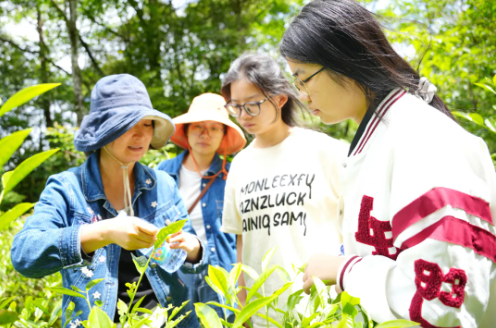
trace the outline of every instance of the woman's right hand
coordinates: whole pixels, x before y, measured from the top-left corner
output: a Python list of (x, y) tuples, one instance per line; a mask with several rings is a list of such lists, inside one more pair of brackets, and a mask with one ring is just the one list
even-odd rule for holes
[(118, 217), (103, 221), (107, 223), (107, 237), (110, 242), (118, 245), (127, 250), (133, 250), (152, 247), (154, 245), (158, 231), (157, 227), (137, 217), (130, 216)]
[(153, 246), (158, 232), (158, 228), (151, 224), (137, 217), (125, 216), (119, 216), (115, 218), (104, 220), (99, 222), (85, 225), (81, 228), (81, 245), (83, 250), (86, 254), (90, 254), (96, 250), (113, 243), (118, 245), (127, 250), (134, 250), (144, 248), (148, 248)]

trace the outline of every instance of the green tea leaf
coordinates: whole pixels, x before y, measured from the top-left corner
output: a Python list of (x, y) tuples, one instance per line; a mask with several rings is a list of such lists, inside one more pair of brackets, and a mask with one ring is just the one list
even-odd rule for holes
[(90, 313), (88, 319), (88, 326), (92, 328), (113, 328), (114, 323), (113, 322), (104, 311), (97, 307), (93, 307), (93, 308)]
[[(242, 272), (242, 268), (241, 263), (237, 263), (231, 270), (229, 274), (229, 286), (234, 289), (241, 273)], [(1, 219), (0, 221), (1, 223)]]
[(257, 272), (252, 268), (246, 265), (242, 264), (241, 267), (242, 267), (242, 271), (247, 274), (254, 280), (258, 279), (259, 276)]
[(0, 309), (3, 309), (8, 306), (7, 305), (15, 299), (15, 296), (13, 296), (6, 298), (2, 298), (0, 302)]
[(496, 94), (496, 92), (493, 88), (488, 85), (480, 83), (473, 83), (476, 85), (487, 90), (488, 91), (492, 92), (492, 93)]
[(283, 287), (279, 289), (270, 296), (255, 300), (251, 302), (244, 307), (236, 318), (232, 328), (240, 328), (244, 322), (254, 315), (262, 308), (268, 305), (278, 297), (293, 284), (291, 283), (286, 283)]
[(494, 119), (490, 118), (486, 118), (484, 122), (486, 127), (491, 131), (491, 132), (496, 133), (496, 121)]
[(10, 98), (6, 101), (0, 109), (0, 117), (11, 110), (25, 103), (39, 95), (40, 95), (62, 84), (60, 83), (48, 83), (44, 84), (40, 84), (23, 89), (15, 94)]
[(421, 325), (418, 323), (407, 320), (399, 319), (401, 320), (396, 320), (385, 322), (374, 327), (377, 328), (400, 328), (413, 327), (417, 327)]
[(58, 320), (62, 313), (62, 299), (60, 299), (56, 304), (53, 309), (50, 315), (49, 323), (48, 327), (53, 327), (55, 322)]
[(146, 296), (147, 295), (143, 296), (138, 302), (137, 301), (133, 307), (133, 311), (132, 309), (131, 313), (135, 313), (140, 306)]
[(86, 291), (88, 291), (93, 287), (104, 280), (104, 278), (99, 278), (101, 279), (96, 279), (91, 281), (86, 284)]
[(217, 294), (222, 295), (223, 293), (223, 291), (218, 287), (214, 284), (210, 278), (211, 277), (206, 276), (205, 279), (205, 280), (207, 283)]
[(465, 113), (456, 111), (452, 113), (454, 116), (459, 117), (474, 123), (483, 127), (485, 127), (484, 124), (484, 120), (480, 114), (474, 113)]
[(495, 85), (496, 87), (496, 75), (494, 75), (493, 78), (493, 85)]
[[(4, 189), (1, 194), (4, 195), (6, 194), (11, 190), (23, 179), (36, 168), (47, 159), (59, 150), (58, 147), (57, 149), (49, 150), (32, 156), (24, 161), (12, 171), (6, 172), (2, 177), (2, 182)], [(0, 200), (2, 197), (0, 195)]]
[(71, 317), (75, 307), (75, 303), (71, 301), (67, 307), (65, 313), (65, 321), (68, 322)]
[(15, 152), (22, 144), (26, 138), (30, 133), (33, 129), (27, 129), (12, 133), (12, 134), (5, 137), (0, 140), (0, 168), (4, 166), (5, 164)]
[(184, 302), (183, 302), (181, 306), (179, 307), (174, 307), (174, 308), (172, 312), (169, 317), (169, 320), (172, 320), (177, 314), (178, 313), (182, 310), (187, 303), (189, 303), (189, 300), (188, 300)]
[(47, 289), (53, 292), (62, 294), (75, 297), (84, 298), (85, 298), (83, 295), (73, 290), (62, 287), (49, 287), (45, 289)]
[(169, 235), (179, 232), (183, 227), (187, 220), (188, 219), (182, 219), (184, 220), (180, 220), (173, 222), (167, 226), (162, 228), (158, 233), (156, 237), (157, 238), (154, 245), (154, 248), (159, 248), (166, 239)]
[(234, 308), (234, 307), (223, 304), (214, 301), (210, 301), (205, 304), (210, 305), (212, 305), (223, 308), (227, 309), (235, 313), (239, 313), (241, 311), (238, 309)]
[(268, 269), (263, 271), (261, 275), (255, 281), (252, 286), (250, 292), (249, 290), (246, 300), (247, 304), (250, 300), (259, 289), (273, 272), (277, 269), (277, 266), (272, 266), (272, 267)]
[(196, 313), (199, 320), (203, 328), (222, 328), (222, 324), (217, 314), (217, 312), (207, 305), (199, 302), (194, 304)]
[(273, 256), (277, 249), (277, 246), (274, 247), (268, 251), (267, 251), (262, 260), (262, 271), (265, 271)]
[(226, 298), (228, 297), (228, 284), (229, 274), (228, 274), (219, 267), (209, 265), (208, 270), (208, 276), (213, 284), (221, 291), (223, 296)]
[(137, 257), (132, 253), (131, 253), (133, 261), (136, 267), (137, 271), (141, 274), (143, 274), (146, 270), (148, 262), (148, 258), (147, 258), (144, 256)]
[(35, 203), (20, 203), (15, 206), (15, 207), (4, 213), (0, 216), (0, 231), (4, 230), (8, 228), (11, 222), (20, 217), (29, 210), (34, 207)]
[(7, 310), (4, 309), (0, 310), (0, 325), (5, 325), (13, 323), (18, 319), (18, 314), (15, 312), (14, 312)]
[(83, 293), (85, 292), (76, 286), (72, 285), (71, 284), (71, 288), (75, 291), (82, 293)]

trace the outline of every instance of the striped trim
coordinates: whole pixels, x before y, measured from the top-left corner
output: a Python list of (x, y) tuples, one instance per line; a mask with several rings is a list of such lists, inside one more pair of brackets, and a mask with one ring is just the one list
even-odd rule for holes
[(354, 156), (360, 153), (364, 148), (369, 139), (386, 113), (392, 105), (406, 93), (406, 90), (400, 89), (393, 94), (388, 98), (386, 98), (381, 107), (377, 110), (376, 114), (373, 119), (369, 125), (365, 134), (355, 152)]
[(472, 249), (476, 253), (485, 257), (496, 263), (496, 236), (486, 230), (459, 219), (452, 216), (446, 216), (434, 224), (421, 231), (421, 232), (403, 242), (402, 249), (403, 250), (416, 246), (428, 238), (440, 241), (458, 245)]
[(341, 270), (338, 274), (339, 279), (338, 280), (339, 287), (342, 291), (346, 290), (344, 288), (344, 276), (351, 271), (354, 265), (362, 260), (363, 259), (359, 256), (354, 255), (356, 256), (353, 256), (344, 263)]
[(392, 226), (393, 240), (397, 238), (400, 234), (410, 226), (424, 218), (448, 205), (464, 210), (468, 214), (473, 215), (491, 224), (493, 224), (489, 203), (482, 199), (456, 190), (442, 187), (437, 187), (427, 192), (403, 208), (393, 217)]

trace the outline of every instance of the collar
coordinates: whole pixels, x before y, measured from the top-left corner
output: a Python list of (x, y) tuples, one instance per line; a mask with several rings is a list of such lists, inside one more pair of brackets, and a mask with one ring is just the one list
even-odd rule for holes
[[(83, 193), (87, 201), (90, 202), (102, 199), (106, 200), (107, 199), (105, 195), (101, 175), (99, 164), (99, 152), (93, 152), (81, 167), (81, 177)], [(156, 184), (156, 180), (149, 168), (138, 162), (136, 162), (133, 169), (135, 177), (135, 190), (150, 190), (154, 188)]]
[[(173, 160), (172, 158), (173, 161), (169, 175), (170, 175), (175, 179), (177, 180), (178, 175), (185, 157), (189, 154), (189, 150), (184, 150), (181, 154), (177, 155)], [(213, 175), (220, 171), (222, 168), (222, 162), (223, 162), (219, 155), (216, 152), (210, 166), (206, 173), (207, 176)]]
[(376, 129), (378, 125), (395, 102), (399, 100), (406, 92), (405, 90), (400, 88), (396, 88), (389, 93), (381, 102), (376, 110), (368, 110), (365, 115), (353, 139), (349, 150), (348, 157), (357, 155), (361, 153), (365, 146)]

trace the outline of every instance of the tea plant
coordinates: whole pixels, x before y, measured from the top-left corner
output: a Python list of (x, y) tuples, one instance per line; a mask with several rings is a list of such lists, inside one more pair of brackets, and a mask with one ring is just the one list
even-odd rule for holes
[[(41, 314), (46, 313), (50, 315), (46, 301), (47, 300), (27, 298), (24, 303), (24, 308), (19, 316), (17, 312), (17, 304), (12, 296), (0, 300), (0, 325), (9, 325), (18, 320), (25, 323), (25, 327), (53, 327), (53, 322), (40, 323), (39, 321)], [(0, 194), (0, 204), (8, 193), (12, 191), (14, 187), (36, 168), (51, 156), (59, 150), (53, 149), (32, 156), (25, 160), (13, 170), (5, 172), (1, 177), (2, 191)], [(7, 100), (0, 108), (0, 117), (17, 107), (22, 105), (34, 98), (60, 85), (60, 83), (51, 83), (49, 84), (40, 84), (23, 89)], [(30, 133), (32, 129), (25, 129), (11, 134), (1, 139), (0, 140), (0, 172), (7, 163), (11, 157), (21, 146)], [(0, 232), (7, 230), (12, 222), (31, 209), (35, 205), (32, 203), (20, 203), (4, 213), (0, 213)]]
[[(124, 327), (132, 328), (149, 327), (152, 323), (151, 316), (153, 313), (148, 309), (139, 307), (146, 296), (144, 296), (132, 306), (134, 300), (139, 286), (152, 257), (151, 255), (165, 242), (168, 236), (180, 231), (187, 220), (179, 220), (163, 228), (158, 232), (153, 251), (148, 258), (144, 256), (137, 257), (133, 255), (133, 261), (140, 276), (138, 283), (127, 284), (130, 301), (129, 306), (119, 299), (117, 306), (120, 324)], [(71, 289), (60, 287), (49, 288), (52, 291), (74, 297), (84, 298), (87, 301), (88, 307), (91, 311), (87, 320), (81, 321), (77, 318), (83, 311), (73, 314), (74, 306), (72, 302), (65, 314), (66, 323), (64, 327), (69, 324), (71, 328), (80, 324), (88, 328), (112, 328), (117, 326), (101, 308), (103, 301), (96, 300), (93, 307), (89, 300), (90, 290), (105, 279), (96, 279), (91, 281), (86, 286), (84, 291), (72, 285)], [(176, 316), (189, 301), (185, 301), (180, 307), (173, 308), (170, 303), (168, 307), (164, 308), (159, 305), (159, 309), (156, 315), (165, 318), (166, 323), (164, 328), (173, 328), (187, 316), (189, 312), (174, 319)]]
[[(318, 278), (314, 277), (315, 286), (312, 286), (310, 296), (306, 298), (302, 296), (303, 290), (298, 290), (289, 295), (285, 304), (280, 308), (278, 303), (280, 295), (292, 286), (301, 269), (293, 268), (296, 274), (292, 281), (287, 271), (280, 266), (276, 265), (269, 266), (272, 256), (277, 249), (273, 248), (267, 252), (262, 261), (262, 271), (260, 275), (253, 269), (238, 262), (229, 273), (221, 267), (209, 266), (206, 281), (215, 291), (221, 295), (226, 304), (222, 304), (217, 302), (195, 303), (195, 310), (202, 325), (206, 328), (219, 328), (223, 327), (240, 328), (246, 323), (251, 326), (250, 318), (257, 316), (262, 318), (267, 322), (267, 327), (272, 326), (280, 328), (304, 328), (331, 327), (342, 328), (346, 327), (357, 328), (394, 328), (419, 326), (419, 324), (406, 320), (397, 320), (377, 325), (359, 305), (359, 299), (351, 296), (345, 292), (341, 293), (333, 300), (330, 296), (332, 286), (327, 286)], [(265, 282), (274, 272), (278, 272), (284, 285), (271, 295), (265, 296), (263, 287)], [(232, 324), (218, 317), (217, 312), (210, 306), (215, 306), (232, 311), (235, 315), (235, 320)], [(242, 271), (254, 280), (252, 287), (238, 287), (237, 282)], [(237, 297), (242, 288), (247, 289), (246, 305), (242, 306)], [(270, 317), (268, 314), (270, 308), (277, 317)], [(300, 310), (303, 301), (304, 311)], [(265, 314), (258, 311), (265, 309)]]

